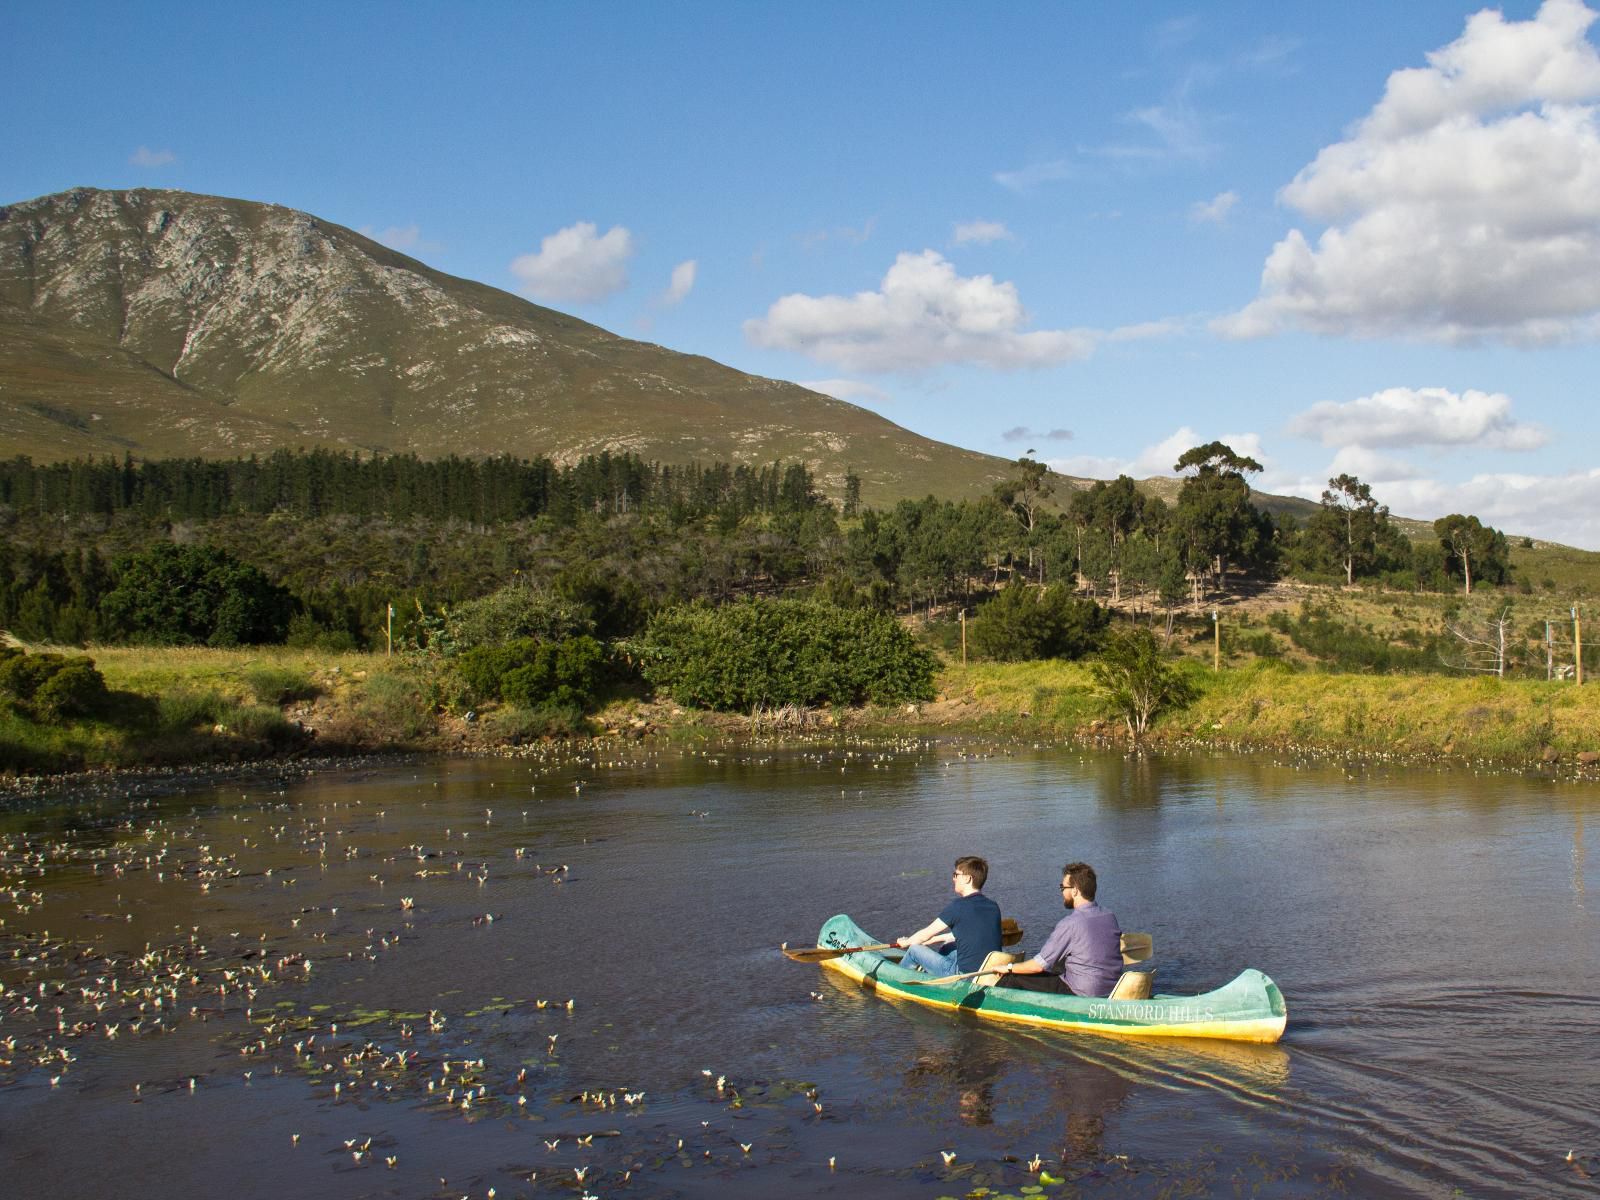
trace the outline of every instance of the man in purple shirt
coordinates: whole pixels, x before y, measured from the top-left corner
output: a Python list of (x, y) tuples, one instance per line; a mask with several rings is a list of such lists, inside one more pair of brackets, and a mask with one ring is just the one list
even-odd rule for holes
[(1063, 866), (1061, 889), (1068, 915), (1057, 924), (1041, 951), (1031, 959), (1006, 966), (1000, 973), (999, 986), (1084, 996), (1109, 996), (1122, 972), (1121, 932), (1115, 916), (1095, 903), (1097, 881), (1093, 868), (1080, 861)]

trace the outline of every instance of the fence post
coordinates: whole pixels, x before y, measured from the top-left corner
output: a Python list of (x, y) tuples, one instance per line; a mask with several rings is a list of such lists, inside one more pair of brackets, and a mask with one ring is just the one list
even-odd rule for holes
[(1580, 609), (1577, 605), (1573, 605), (1571, 609), (1574, 635), (1575, 655), (1575, 681), (1577, 686), (1581, 686), (1583, 682), (1583, 671)]

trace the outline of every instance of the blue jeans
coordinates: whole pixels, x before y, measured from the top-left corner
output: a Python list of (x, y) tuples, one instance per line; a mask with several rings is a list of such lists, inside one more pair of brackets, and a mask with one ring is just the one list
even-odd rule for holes
[(936, 977), (941, 977), (960, 973), (957, 955), (953, 952), (949, 954), (943, 954), (925, 945), (914, 945), (907, 948), (901, 962), (902, 966), (907, 968), (918, 967)]

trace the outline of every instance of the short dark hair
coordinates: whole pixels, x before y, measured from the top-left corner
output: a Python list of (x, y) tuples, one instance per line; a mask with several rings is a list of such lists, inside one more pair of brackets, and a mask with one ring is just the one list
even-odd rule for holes
[(1071, 862), (1062, 867), (1062, 876), (1089, 901), (1094, 901), (1096, 895), (1097, 883), (1096, 873), (1092, 867), (1082, 862)]
[(989, 869), (988, 865), (985, 859), (975, 856), (965, 856), (955, 860), (954, 869), (967, 875), (975, 889), (981, 890), (985, 884)]

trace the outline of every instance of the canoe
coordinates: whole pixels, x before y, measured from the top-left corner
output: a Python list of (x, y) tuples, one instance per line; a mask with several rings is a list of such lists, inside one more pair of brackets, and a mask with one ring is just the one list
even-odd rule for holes
[[(936, 986), (905, 986), (907, 981), (929, 979), (925, 973), (905, 968), (880, 952), (872, 951), (833, 958), (820, 964), (859, 982), (881, 994), (939, 1008), (969, 1012), (983, 1018), (1057, 1030), (1119, 1036), (1216, 1038), (1263, 1043), (1277, 1042), (1285, 1030), (1287, 1013), (1284, 997), (1271, 979), (1260, 971), (1248, 969), (1223, 986), (1205, 994), (1190, 996), (1157, 994), (1147, 999), (1121, 1000), (1042, 993), (1003, 987), (976, 987), (971, 980)], [(875, 944), (879, 941), (842, 913), (823, 924), (816, 944), (837, 947)]]

